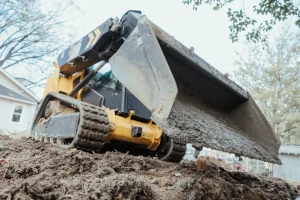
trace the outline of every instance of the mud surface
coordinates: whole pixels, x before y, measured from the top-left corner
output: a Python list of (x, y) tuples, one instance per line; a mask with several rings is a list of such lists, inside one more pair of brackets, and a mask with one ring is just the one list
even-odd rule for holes
[[(173, 137), (178, 138), (192, 144), (196, 149), (201, 150), (202, 147), (206, 147), (236, 154), (238, 156), (244, 156), (274, 163), (281, 163), (281, 162), (274, 151), (269, 151), (258, 144), (263, 141), (257, 140), (256, 142), (250, 138), (243, 135), (248, 135), (242, 130), (234, 124), (222, 119), (225, 116), (217, 117), (218, 113), (212, 114), (196, 107), (190, 104), (186, 101), (177, 99), (174, 104), (168, 120), (166, 124), (162, 126), (163, 130), (169, 135)], [(260, 133), (264, 135), (264, 132)]]
[(279, 179), (251, 175), (246, 173), (227, 171), (207, 158), (200, 159), (195, 162), (183, 161), (179, 164), (170, 163), (159, 161), (153, 158), (137, 157), (116, 152), (108, 152), (104, 154), (91, 154), (74, 149), (64, 150), (57, 147), (28, 139), (14, 140), (4, 136), (0, 136), (0, 199), (115, 199), (212, 199), (249, 199), (253, 200), (260, 199), (295, 199), (296, 191), (294, 187)]

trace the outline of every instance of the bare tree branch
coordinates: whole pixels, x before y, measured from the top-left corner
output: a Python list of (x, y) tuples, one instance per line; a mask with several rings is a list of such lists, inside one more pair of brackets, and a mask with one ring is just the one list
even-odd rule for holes
[(43, 0), (4, 0), (0, 2), (0, 32), (1, 36), (0, 43), (0, 68), (7, 69), (19, 63), (24, 63), (29, 62), (34, 63), (34, 60), (40, 61), (43, 60), (47, 60), (47, 55), (51, 57), (55, 54), (58, 54), (58, 51), (63, 51), (62, 47), (70, 40), (66, 35), (61, 34), (60, 28), (62, 29), (67, 20), (62, 17), (65, 12), (73, 6), (73, 0), (65, 1), (54, 0), (55, 1), (53, 8), (48, 11), (40, 11), (40, 2)]

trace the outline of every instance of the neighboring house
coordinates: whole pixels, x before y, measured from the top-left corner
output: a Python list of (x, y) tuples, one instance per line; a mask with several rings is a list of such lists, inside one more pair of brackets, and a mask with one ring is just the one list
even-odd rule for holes
[(279, 178), (291, 180), (300, 183), (300, 146), (288, 146), (282, 145), (279, 150), (279, 157), (282, 161), (282, 165), (274, 165), (274, 177), (279, 177)]
[(10, 133), (16, 133), (16, 132), (24, 134), (28, 134), (32, 123), (36, 107), (39, 99), (34, 95), (25, 87), (10, 75), (4, 70), (0, 68), (0, 130)]
[[(268, 172), (268, 170), (271, 171), (272, 167), (272, 165), (262, 161), (248, 158), (244, 157), (240, 160), (240, 158), (235, 156), (236, 155), (232, 154), (204, 147), (200, 152), (199, 157), (206, 156), (212, 157), (217, 159), (221, 159), (227, 163), (228, 163), (234, 166), (240, 165), (244, 171), (253, 173), (258, 174), (263, 174)], [(196, 159), (194, 156), (196, 150), (195, 149), (191, 144), (187, 144), (187, 148), (186, 153), (184, 157), (184, 159), (190, 160), (194, 160)]]

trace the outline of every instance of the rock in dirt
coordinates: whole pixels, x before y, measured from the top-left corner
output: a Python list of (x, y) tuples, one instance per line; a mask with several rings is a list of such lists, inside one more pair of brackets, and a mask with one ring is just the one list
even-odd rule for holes
[(118, 200), (125, 199), (187, 199), (191, 200), (202, 199), (209, 199), (213, 200), (222, 199), (238, 200), (283, 199), (295, 199), (297, 194), (296, 188), (280, 179), (274, 178), (257, 176), (245, 173), (228, 171), (207, 159), (198, 160), (194, 162), (190, 161), (183, 161), (179, 164), (163, 162), (156, 159), (137, 157), (116, 152), (108, 152), (104, 154), (92, 154), (76, 150), (64, 150), (51, 145), (24, 138), (16, 140), (0, 136), (0, 143), (4, 145), (0, 150), (0, 158), (10, 162), (0, 162), (0, 199), (43, 199), (47, 200), (88, 199)]

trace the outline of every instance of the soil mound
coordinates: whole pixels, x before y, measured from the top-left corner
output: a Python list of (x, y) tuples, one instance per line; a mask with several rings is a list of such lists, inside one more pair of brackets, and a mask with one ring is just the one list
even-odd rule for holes
[(88, 199), (114, 200), (129, 199), (187, 199), (191, 200), (200, 199), (242, 199), (246, 200), (275, 199), (296, 199), (297, 192), (294, 187), (280, 179), (253, 175), (241, 172), (231, 172), (212, 162), (207, 158), (199, 159), (195, 162), (191, 161), (183, 161), (179, 164), (163, 162), (153, 158), (138, 157), (116, 152), (108, 152), (104, 154), (91, 154), (74, 149), (66, 150), (47, 144), (42, 143), (26, 138), (16, 140), (0, 135), (0, 199), (43, 199), (47, 200)]

